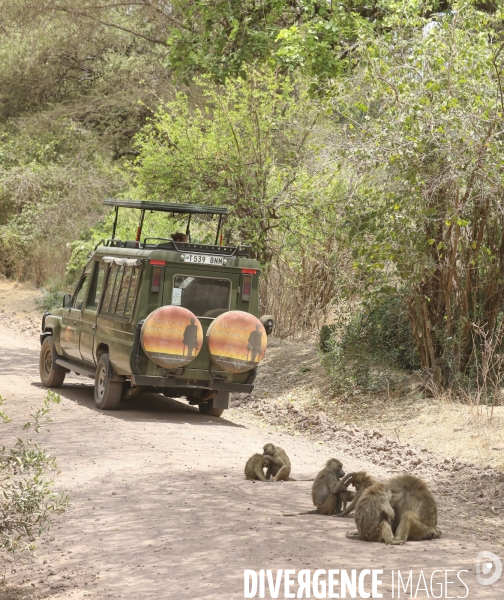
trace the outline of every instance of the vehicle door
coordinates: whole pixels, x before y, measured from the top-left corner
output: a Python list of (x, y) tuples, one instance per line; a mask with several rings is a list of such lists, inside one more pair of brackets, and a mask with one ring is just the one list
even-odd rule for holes
[(82, 312), (84, 304), (86, 300), (88, 289), (90, 271), (86, 271), (81, 278), (72, 299), (72, 304), (70, 308), (66, 309), (62, 317), (62, 324), (60, 341), (63, 355), (73, 358), (80, 358), (80, 331), (82, 319)]
[(84, 363), (96, 364), (95, 347), (94, 343), (97, 323), (97, 312), (99, 308), (106, 273), (109, 267), (107, 263), (96, 261), (92, 272), (89, 291), (85, 305), (82, 312), (80, 335), (80, 356)]
[(112, 365), (118, 373), (129, 372), (131, 361), (131, 352), (133, 344), (135, 326), (131, 324), (131, 320), (135, 304), (141, 267), (141, 261), (137, 259), (126, 259), (118, 258), (111, 264), (105, 284), (96, 324), (97, 332), (94, 342), (95, 349), (101, 342), (109, 348), (109, 357)]

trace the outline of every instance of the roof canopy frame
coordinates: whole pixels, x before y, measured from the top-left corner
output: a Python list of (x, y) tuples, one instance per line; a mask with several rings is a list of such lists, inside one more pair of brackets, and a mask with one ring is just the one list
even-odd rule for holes
[(141, 210), (135, 241), (139, 244), (143, 228), (144, 220), (146, 211), (151, 211), (163, 212), (173, 214), (189, 214), (186, 230), (186, 234), (191, 242), (190, 230), (191, 218), (193, 214), (214, 215), (219, 215), (215, 245), (217, 246), (223, 220), (229, 213), (228, 207), (218, 207), (189, 204), (185, 204), (158, 202), (116, 199), (108, 198), (102, 202), (107, 206), (114, 207), (115, 211), (112, 236), (114, 240), (117, 228), (119, 209), (120, 207)]
[(117, 207), (130, 208), (140, 210), (146, 210), (182, 214), (196, 214), (219, 215), (226, 215), (230, 213), (227, 207), (219, 207), (191, 204), (171, 203), (116, 199), (108, 198), (103, 201), (104, 205), (119, 208)]

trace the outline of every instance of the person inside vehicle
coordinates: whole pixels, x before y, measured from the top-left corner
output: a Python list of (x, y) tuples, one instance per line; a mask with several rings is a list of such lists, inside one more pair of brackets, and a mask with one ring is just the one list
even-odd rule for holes
[(179, 232), (175, 232), (177, 233), (171, 234), (171, 237), (174, 242), (188, 242), (188, 237), (186, 234)]

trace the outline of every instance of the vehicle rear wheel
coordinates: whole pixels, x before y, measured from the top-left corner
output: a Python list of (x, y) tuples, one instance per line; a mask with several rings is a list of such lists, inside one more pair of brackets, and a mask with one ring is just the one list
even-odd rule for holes
[(198, 405), (199, 410), (202, 414), (219, 417), (223, 414), (224, 410), (223, 408), (217, 408), (213, 406), (213, 399), (208, 402), (202, 403)]
[(61, 387), (64, 381), (66, 373), (65, 371), (54, 370), (56, 354), (54, 346), (54, 342), (52, 336), (47, 336), (43, 341), (40, 353), (39, 366), (40, 378), (42, 383), (45, 387), (54, 388)]
[(113, 370), (110, 364), (109, 355), (106, 353), (100, 357), (97, 367), (94, 389), (94, 396), (96, 407), (102, 410), (116, 410), (119, 406), (123, 391), (123, 382), (110, 381), (114, 376)]

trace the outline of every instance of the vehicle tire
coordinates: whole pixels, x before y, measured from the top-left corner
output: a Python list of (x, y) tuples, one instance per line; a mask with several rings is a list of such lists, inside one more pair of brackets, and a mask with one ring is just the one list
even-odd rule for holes
[(221, 408), (217, 408), (213, 406), (213, 399), (208, 402), (202, 403), (198, 405), (199, 411), (203, 414), (218, 417), (222, 415), (225, 409)]
[(116, 410), (119, 406), (123, 392), (123, 382), (110, 381), (114, 375), (109, 360), (109, 356), (106, 352), (99, 359), (95, 378), (94, 393), (95, 404), (98, 409), (105, 410)]
[(65, 371), (54, 371), (54, 362), (56, 358), (56, 354), (54, 346), (54, 342), (52, 336), (47, 336), (42, 343), (40, 354), (39, 365), (40, 378), (43, 385), (49, 388), (60, 388), (64, 381), (66, 373)]

